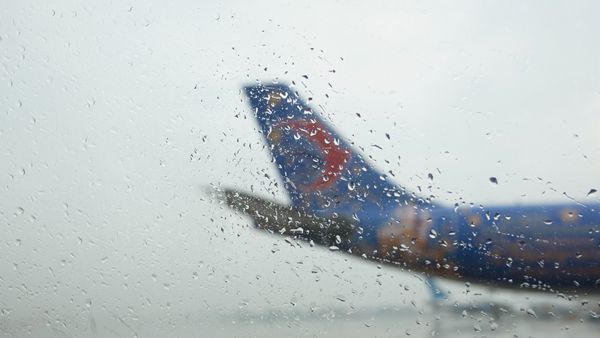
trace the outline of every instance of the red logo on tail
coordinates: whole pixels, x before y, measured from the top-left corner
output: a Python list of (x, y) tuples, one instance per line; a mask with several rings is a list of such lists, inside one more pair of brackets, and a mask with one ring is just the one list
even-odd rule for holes
[(342, 173), (344, 167), (350, 156), (349, 152), (339, 146), (339, 141), (334, 138), (323, 126), (320, 122), (316, 121), (299, 120), (295, 120), (287, 123), (293, 130), (297, 132), (306, 139), (318, 147), (323, 153), (324, 162), (323, 175), (304, 188), (307, 191), (312, 191), (325, 189), (332, 185)]

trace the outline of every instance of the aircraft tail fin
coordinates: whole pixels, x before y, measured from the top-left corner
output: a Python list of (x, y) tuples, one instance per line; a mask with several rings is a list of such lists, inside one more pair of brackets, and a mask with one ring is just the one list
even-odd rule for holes
[(334, 131), (332, 127), (318, 115), (314, 109), (307, 105), (293, 89), (283, 84), (273, 84), (265, 85), (260, 84), (244, 87), (263, 135), (270, 148), (271, 153), (288, 192), (295, 207), (308, 208), (317, 214), (323, 216), (334, 214), (356, 215), (358, 210), (377, 208), (384, 210), (391, 206), (396, 207), (400, 204), (425, 204), (429, 202), (389, 182), (386, 176), (372, 168), (369, 163)]

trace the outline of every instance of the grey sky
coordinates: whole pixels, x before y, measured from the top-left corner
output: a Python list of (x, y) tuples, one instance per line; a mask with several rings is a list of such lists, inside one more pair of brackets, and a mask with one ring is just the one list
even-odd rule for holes
[[(74, 1), (10, 1), (0, 13), (0, 181), (0, 216), (3, 232), (0, 248), (0, 308), (9, 309), (8, 320), (28, 317), (67, 321), (70, 331), (93, 314), (107, 317), (106, 326), (118, 325), (110, 312), (127, 319), (158, 315), (166, 333), (170, 322), (191, 313), (228, 313), (248, 308), (258, 311), (276, 308), (344, 307), (378, 306), (427, 299), (417, 278), (388, 269), (383, 270), (314, 248), (292, 248), (281, 239), (250, 231), (249, 222), (209, 200), (202, 189), (212, 184), (222, 184), (285, 200), (285, 193), (272, 185), (277, 178), (240, 90), (242, 84), (259, 80), (295, 81), (302, 96), (312, 96), (341, 134), (365, 149), (380, 169), (394, 171), (396, 181), (412, 189), (428, 186), (427, 173), (434, 173), (433, 190), (440, 202), (520, 203), (566, 201), (563, 192), (583, 202), (599, 197), (586, 195), (590, 188), (599, 188), (600, 148), (600, 48), (596, 41), (600, 27), (598, 2), (449, 2), (445, 4), (414, 2), (331, 1), (308, 4), (302, 1), (234, 1), (217, 4), (195, 1), (168, 3), (142, 1), (84, 4)], [(417, 285), (409, 291), (398, 292), (400, 283)], [(496, 176), (500, 183), (494, 188), (487, 180)], [(313, 274), (314, 265), (327, 271)]]

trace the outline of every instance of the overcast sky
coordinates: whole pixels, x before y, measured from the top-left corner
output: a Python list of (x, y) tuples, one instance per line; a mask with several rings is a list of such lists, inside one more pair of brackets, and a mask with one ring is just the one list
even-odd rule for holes
[[(0, 308), (8, 309), (7, 319), (27, 317), (68, 321), (68, 331), (95, 316), (107, 315), (106, 326), (119, 325), (109, 313), (129, 321), (152, 313), (167, 322), (191, 313), (231, 313), (249, 308), (258, 311), (296, 306), (303, 310), (333, 305), (345, 308), (426, 300), (421, 291), (401, 291), (399, 284), (418, 283), (416, 278), (313, 248), (293, 248), (281, 239), (252, 231), (247, 220), (216, 204), (204, 191), (211, 185), (232, 186), (284, 201), (287, 195), (273, 184), (278, 180), (240, 87), (258, 81), (295, 81), (301, 96), (310, 97), (339, 132), (374, 158), (377, 167), (395, 172), (395, 180), (413, 190), (428, 185), (427, 173), (434, 174), (432, 191), (440, 203), (497, 203), (568, 202), (563, 193), (582, 202), (599, 200), (587, 191), (600, 187), (598, 172), (600, 165), (600, 47), (597, 42), (599, 6), (597, 2), (472, 2), (322, 1), (309, 4), (303, 1), (233, 1), (228, 3), (135, 1), (83, 5), (76, 1), (10, 1), (0, 13), (0, 214), (3, 235), (0, 244)], [(498, 177), (497, 187), (488, 183), (491, 176)]]

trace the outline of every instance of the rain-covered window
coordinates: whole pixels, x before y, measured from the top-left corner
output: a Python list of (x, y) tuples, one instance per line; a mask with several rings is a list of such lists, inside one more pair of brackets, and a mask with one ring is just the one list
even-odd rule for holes
[(600, 313), (600, 137), (600, 89), (599, 2), (489, 2), (439, 3), (379, 1), (197, 1), (61, 2), (5, 1), (0, 19), (0, 337), (319, 337), (323, 336), (378, 337), (586, 337), (597, 336)]

